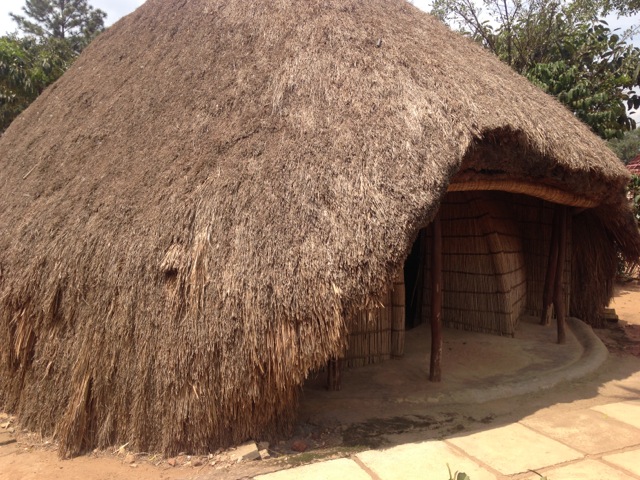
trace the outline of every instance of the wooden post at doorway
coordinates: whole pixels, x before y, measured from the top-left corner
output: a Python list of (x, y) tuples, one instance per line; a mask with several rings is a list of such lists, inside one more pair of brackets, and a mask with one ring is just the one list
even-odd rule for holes
[(557, 342), (563, 345), (566, 341), (565, 325), (566, 315), (566, 308), (564, 290), (564, 276), (567, 238), (567, 207), (563, 205), (558, 207), (559, 211), (558, 228), (559, 232), (558, 239), (558, 253), (556, 274), (553, 303), (556, 314), (557, 328)]
[(443, 281), (442, 268), (442, 239), (440, 213), (438, 212), (432, 222), (432, 290), (431, 313), (431, 347), (430, 370), (430, 381), (435, 382), (441, 382), (442, 337), (442, 285)]
[(547, 270), (545, 280), (541, 318), (540, 325), (549, 325), (551, 317), (551, 308), (552, 304), (555, 311), (557, 324), (557, 341), (560, 345), (566, 342), (566, 335), (565, 328), (567, 307), (566, 309), (564, 290), (564, 278), (568, 222), (568, 218), (567, 207), (563, 205), (555, 205), (554, 210), (550, 248)]
[(392, 314), (391, 347), (391, 358), (399, 358), (404, 355), (405, 333), (405, 296), (404, 269), (400, 269), (393, 283), (391, 314)]
[(327, 364), (327, 389), (330, 391), (339, 391), (341, 387), (342, 359), (336, 357), (329, 360)]
[(541, 325), (550, 325), (552, 314), (552, 308), (555, 288), (555, 282), (557, 274), (558, 263), (559, 229), (558, 225), (559, 217), (558, 207), (554, 206), (552, 225), (552, 229), (550, 241), (550, 246), (547, 269), (546, 273), (544, 286), (542, 310), (540, 322)]

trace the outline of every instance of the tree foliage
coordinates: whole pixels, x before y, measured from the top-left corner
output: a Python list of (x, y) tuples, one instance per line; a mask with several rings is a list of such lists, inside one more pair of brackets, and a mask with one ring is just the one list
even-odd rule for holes
[(628, 15), (640, 12), (640, 0), (605, 0), (603, 3), (603, 12), (606, 13), (616, 12), (621, 15)]
[(4, 131), (15, 117), (23, 110), (49, 85), (60, 77), (95, 36), (104, 30), (105, 13), (90, 6), (86, 0), (27, 0), (23, 10), (25, 16), (10, 14), (23, 34), (0, 37), (0, 132)]
[(634, 90), (634, 86), (640, 84), (640, 49), (626, 43), (625, 38), (609, 28), (607, 24), (596, 17), (603, 12), (603, 4), (596, 1), (578, 0), (564, 3), (558, 0), (485, 0), (481, 5), (474, 0), (435, 0), (433, 13), (452, 26), (458, 26), (465, 33), (491, 51), (517, 71), (549, 93), (555, 96), (604, 139), (621, 138), (623, 133), (636, 127), (635, 121), (628, 115), (640, 107), (640, 98)]
[(9, 36), (0, 38), (0, 131), (4, 131), (15, 117), (31, 103), (48, 85), (52, 83), (64, 73), (75, 57), (74, 51), (70, 48), (69, 44), (59, 39), (52, 39), (46, 42), (41, 42), (33, 38)]
[(87, 0), (26, 0), (23, 10), (25, 15), (9, 14), (17, 24), (19, 29), (27, 35), (42, 39), (65, 39), (78, 54), (98, 34), (104, 30), (104, 21), (106, 13), (89, 5)]
[(626, 165), (628, 163), (633, 159), (640, 154), (640, 129), (626, 132), (621, 139), (613, 139), (609, 141), (609, 146)]

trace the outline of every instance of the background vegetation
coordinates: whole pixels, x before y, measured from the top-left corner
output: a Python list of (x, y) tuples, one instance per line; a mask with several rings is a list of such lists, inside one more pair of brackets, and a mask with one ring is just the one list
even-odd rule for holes
[(15, 117), (23, 110), (49, 85), (59, 78), (69, 67), (82, 50), (103, 30), (106, 13), (89, 5), (87, 0), (26, 0), (23, 10), (24, 15), (11, 14), (21, 34), (0, 37), (0, 133), (4, 131)]
[(453, 28), (457, 28), (495, 54), (512, 68), (549, 93), (555, 96), (604, 139), (623, 138), (624, 132), (634, 130), (636, 125), (630, 114), (640, 107), (640, 98), (634, 89), (640, 82), (640, 49), (629, 43), (629, 37), (633, 32), (613, 32), (602, 18), (611, 12), (634, 13), (640, 8), (640, 1), (606, 0), (434, 0), (433, 13)]

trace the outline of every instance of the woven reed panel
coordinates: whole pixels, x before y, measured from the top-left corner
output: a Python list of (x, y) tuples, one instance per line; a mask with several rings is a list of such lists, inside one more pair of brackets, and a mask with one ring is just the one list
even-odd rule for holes
[(345, 367), (357, 367), (379, 362), (391, 358), (392, 342), (393, 310), (392, 291), (383, 298), (383, 307), (367, 311), (362, 311), (349, 321), (349, 340), (345, 358)]
[[(466, 330), (512, 336), (523, 313), (539, 316), (548, 258), (553, 212), (551, 203), (523, 195), (500, 192), (449, 192), (441, 206), (443, 237), (443, 321), (445, 325)], [(400, 329), (401, 322), (395, 321), (397, 332), (393, 332), (394, 309), (397, 315), (403, 315), (404, 305), (394, 305), (394, 298), (402, 298), (391, 291), (385, 297), (381, 308), (362, 312), (349, 322), (349, 343), (345, 361), (348, 367), (367, 365), (391, 358), (393, 338), (403, 340), (405, 332)], [(431, 281), (430, 276), (431, 238), (427, 227), (423, 299), (423, 322), (429, 322)], [(567, 255), (565, 266), (565, 292), (568, 305), (570, 296), (571, 255)], [(401, 279), (396, 279), (395, 290), (404, 289)], [(569, 235), (567, 249), (571, 248), (571, 235)]]
[[(527, 314), (537, 316), (541, 314), (544, 284), (550, 248), (553, 214), (553, 204), (546, 201), (523, 195), (513, 194), (502, 194), (504, 201), (510, 204), (517, 219), (522, 236), (525, 255), (525, 263), (527, 274), (527, 289), (526, 310)], [(572, 241), (570, 219), (567, 237), (567, 253), (565, 262), (564, 287), (566, 305), (570, 305), (571, 275), (571, 249)]]
[[(468, 330), (507, 335), (513, 335), (526, 306), (527, 284), (522, 237), (512, 211), (498, 200), (493, 192), (450, 192), (441, 205), (443, 240), (443, 320), (445, 325)], [(431, 285), (428, 279), (423, 295), (423, 301), (429, 306)], [(424, 320), (428, 322), (429, 308), (424, 308)], [(430, 251), (425, 264), (425, 269), (430, 269)]]

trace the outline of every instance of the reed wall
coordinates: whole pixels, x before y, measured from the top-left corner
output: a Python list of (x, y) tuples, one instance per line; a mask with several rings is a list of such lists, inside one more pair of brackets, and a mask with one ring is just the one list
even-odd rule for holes
[(348, 321), (349, 340), (345, 358), (345, 366), (350, 367), (362, 366), (402, 356), (404, 352), (405, 308), (405, 294), (402, 270), (395, 280), (391, 289), (383, 298), (380, 308), (360, 312)]
[[(441, 205), (443, 244), (443, 321), (445, 325), (462, 329), (504, 335), (513, 335), (526, 304), (526, 272), (523, 248), (520, 233), (509, 209), (496, 200), (491, 192), (450, 192)], [(427, 273), (427, 280), (423, 295), (424, 304), (430, 305), (431, 288), (430, 273)], [(430, 308), (423, 308), (424, 321), (428, 323)], [(425, 269), (430, 272), (430, 253), (426, 257)], [(430, 244), (430, 231), (426, 243)]]
[[(508, 192), (449, 192), (441, 205), (443, 247), (443, 323), (449, 327), (502, 335), (514, 335), (521, 315), (540, 315), (545, 276), (549, 253), (554, 204), (528, 196)], [(360, 366), (402, 355), (404, 347), (405, 286), (401, 273), (383, 300), (380, 308), (362, 312), (349, 322), (350, 335), (346, 359), (347, 366)], [(423, 289), (421, 294), (423, 300), (422, 323), (429, 323), (431, 295), (431, 231), (427, 226), (424, 235), (419, 235), (417, 241), (424, 241)], [(569, 306), (571, 282), (571, 254), (566, 256), (564, 280), (566, 300)], [(571, 251), (571, 234), (566, 248)]]
[[(527, 275), (526, 314), (537, 316), (541, 315), (544, 285), (551, 240), (554, 204), (549, 202), (525, 195), (502, 193), (496, 192), (496, 197), (502, 200), (502, 203), (510, 204), (522, 235), (523, 246), (525, 253), (525, 263)], [(565, 298), (566, 305), (570, 305), (571, 291), (572, 254), (571, 215), (568, 216), (569, 225), (567, 236), (567, 254), (565, 258), (564, 284)]]

